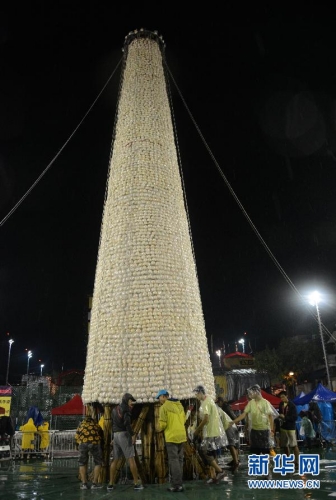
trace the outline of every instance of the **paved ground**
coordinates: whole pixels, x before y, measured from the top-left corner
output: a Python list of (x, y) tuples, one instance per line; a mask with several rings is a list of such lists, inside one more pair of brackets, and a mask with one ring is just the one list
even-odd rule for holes
[[(15, 461), (12, 465), (8, 462), (0, 462), (0, 500), (54, 500), (58, 499), (71, 500), (95, 500), (112, 498), (133, 500), (141, 498), (142, 500), (171, 498), (174, 494), (167, 491), (168, 484), (160, 485), (156, 484), (146, 485), (143, 491), (133, 491), (132, 484), (120, 484), (113, 492), (107, 492), (105, 484), (102, 490), (80, 490), (80, 485), (76, 459), (57, 459), (50, 463), (32, 459), (28, 461)], [(314, 479), (320, 480), (320, 489), (249, 489), (248, 480), (247, 453), (241, 457), (241, 466), (237, 474), (233, 476), (228, 471), (228, 480), (214, 485), (209, 485), (204, 481), (197, 480), (185, 482), (183, 492), (178, 494), (178, 499), (203, 500), (269, 500), (298, 499), (321, 500), (336, 498), (336, 449), (316, 450), (320, 455), (320, 475)], [(287, 474), (285, 479), (294, 479), (301, 480), (304, 486), (307, 480), (312, 479), (312, 475)], [(269, 479), (284, 479), (280, 474), (269, 473)]]

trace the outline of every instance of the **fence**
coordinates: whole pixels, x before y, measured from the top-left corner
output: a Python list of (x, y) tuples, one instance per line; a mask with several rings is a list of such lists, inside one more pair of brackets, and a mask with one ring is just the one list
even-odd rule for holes
[(37, 432), (23, 431), (16, 431), (12, 439), (12, 455), (13, 459), (45, 458), (45, 459), (52, 460), (55, 458), (74, 458), (78, 456), (78, 453), (75, 441), (75, 434), (76, 430), (61, 431), (55, 430), (50, 430), (48, 431)]

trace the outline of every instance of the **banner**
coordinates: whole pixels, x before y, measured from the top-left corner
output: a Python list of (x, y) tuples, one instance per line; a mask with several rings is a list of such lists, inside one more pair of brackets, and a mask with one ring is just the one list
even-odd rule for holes
[(12, 391), (12, 387), (10, 386), (0, 386), (0, 417), (3, 416), (10, 416), (10, 412)]

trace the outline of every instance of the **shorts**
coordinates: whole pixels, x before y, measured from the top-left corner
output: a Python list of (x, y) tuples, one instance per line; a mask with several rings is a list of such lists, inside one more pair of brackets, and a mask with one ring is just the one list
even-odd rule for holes
[(209, 437), (203, 439), (200, 445), (200, 454), (202, 457), (205, 464), (211, 464), (216, 457), (217, 455), (217, 450), (221, 448), (222, 441), (221, 437)]
[(233, 427), (230, 427), (225, 431), (227, 436), (228, 442), (228, 446), (232, 446), (238, 449), (239, 449), (240, 445), (240, 441), (239, 432), (237, 428)]
[(270, 430), (259, 430), (251, 429), (250, 434), (250, 454), (269, 454), (270, 450)]
[(115, 432), (113, 439), (113, 458), (116, 459), (122, 458), (123, 456), (127, 459), (135, 456), (135, 451), (134, 446), (132, 443), (132, 438), (128, 431), (123, 431), (119, 432)]
[(281, 428), (280, 435), (280, 447), (284, 448), (285, 447), (293, 447), (297, 446), (296, 430), (288, 430)]
[(89, 452), (92, 455), (94, 462), (95, 465), (102, 465), (103, 462), (102, 457), (102, 452), (101, 445), (99, 444), (84, 443), (80, 443), (78, 448), (79, 452), (78, 464), (81, 466), (85, 466), (88, 462)]

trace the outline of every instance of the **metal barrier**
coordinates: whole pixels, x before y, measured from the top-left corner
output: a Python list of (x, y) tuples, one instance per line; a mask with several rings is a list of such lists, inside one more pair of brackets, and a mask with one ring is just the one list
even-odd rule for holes
[(236, 424), (238, 429), (240, 441), (240, 450), (243, 451), (244, 451), (245, 447), (248, 446), (248, 445), (246, 441), (245, 429), (245, 425), (243, 424)]
[(76, 429), (65, 431), (53, 430), (32, 432), (30, 431), (16, 431), (13, 437), (12, 444), (12, 455), (13, 459), (45, 458), (51, 460), (55, 458), (78, 458), (78, 452), (75, 440)]
[(75, 441), (75, 437), (76, 429), (75, 430), (59, 431), (54, 431), (53, 448), (53, 458), (73, 458), (78, 457), (78, 451), (77, 446)]
[(35, 432), (29, 431), (16, 431), (12, 440), (12, 455), (13, 459), (19, 459), (37, 457), (52, 458), (53, 452), (53, 446), (55, 431), (39, 431)]

